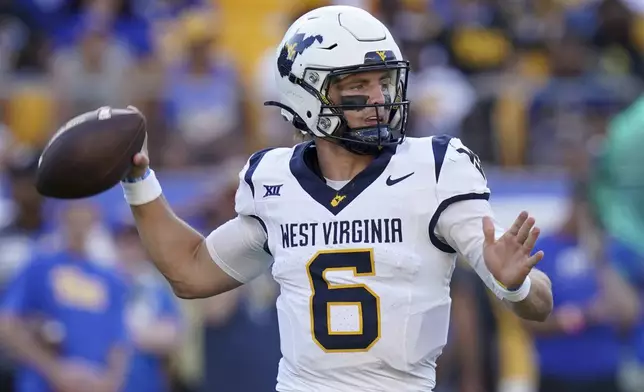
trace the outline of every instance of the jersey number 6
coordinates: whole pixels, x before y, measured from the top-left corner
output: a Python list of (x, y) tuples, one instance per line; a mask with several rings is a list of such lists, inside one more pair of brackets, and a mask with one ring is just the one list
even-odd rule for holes
[[(367, 351), (380, 339), (380, 300), (377, 294), (364, 284), (343, 284), (331, 285), (326, 278), (326, 273), (330, 271), (352, 271), (354, 276), (375, 276), (375, 267), (372, 249), (343, 250), (320, 251), (311, 258), (307, 265), (307, 270), (312, 292), (310, 300), (311, 323), (313, 339), (325, 352), (358, 352)], [(353, 331), (336, 331), (332, 330), (331, 310), (333, 306), (357, 307), (358, 319), (358, 329)]]

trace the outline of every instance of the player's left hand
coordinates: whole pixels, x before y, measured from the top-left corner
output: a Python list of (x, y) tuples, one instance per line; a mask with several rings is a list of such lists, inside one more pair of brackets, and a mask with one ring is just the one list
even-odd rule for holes
[(495, 229), (491, 218), (487, 217), (483, 218), (484, 246), (484, 260), (489, 270), (498, 282), (508, 288), (517, 288), (521, 286), (532, 269), (544, 257), (544, 251), (539, 251), (533, 255), (531, 254), (540, 233), (540, 228), (534, 227), (535, 219), (529, 216), (524, 210), (517, 218), (509, 230), (496, 241), (495, 236)]

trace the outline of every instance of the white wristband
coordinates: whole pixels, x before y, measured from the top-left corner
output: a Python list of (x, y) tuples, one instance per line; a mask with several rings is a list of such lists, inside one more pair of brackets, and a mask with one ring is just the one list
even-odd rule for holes
[(122, 181), (121, 183), (127, 203), (133, 206), (137, 206), (149, 203), (161, 196), (162, 192), (161, 186), (152, 168), (147, 170), (143, 177), (136, 179), (127, 179)]
[(516, 290), (509, 290), (505, 287), (495, 280), (495, 284), (498, 290), (501, 294), (503, 298), (511, 302), (519, 302), (524, 300), (528, 295), (530, 291), (531, 287), (531, 280), (529, 276), (527, 276), (522, 285)]

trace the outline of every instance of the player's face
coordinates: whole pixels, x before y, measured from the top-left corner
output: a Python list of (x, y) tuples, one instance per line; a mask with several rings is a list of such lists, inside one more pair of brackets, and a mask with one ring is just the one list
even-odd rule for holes
[[(383, 104), (391, 103), (392, 99), (391, 94), (393, 82), (390, 71), (370, 71), (349, 75), (332, 83), (329, 89), (329, 97), (333, 103), (338, 105)], [(387, 124), (389, 120), (389, 116), (390, 108), (381, 107), (377, 108), (371, 107), (353, 110), (345, 110), (344, 115), (350, 128), (376, 127), (379, 124)]]

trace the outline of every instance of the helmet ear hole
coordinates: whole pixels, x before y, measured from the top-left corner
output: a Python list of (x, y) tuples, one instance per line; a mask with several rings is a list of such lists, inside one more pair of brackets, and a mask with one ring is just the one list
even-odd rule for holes
[(307, 131), (308, 129), (307, 125), (302, 118), (298, 115), (294, 115), (292, 123), (295, 128), (302, 131)]

